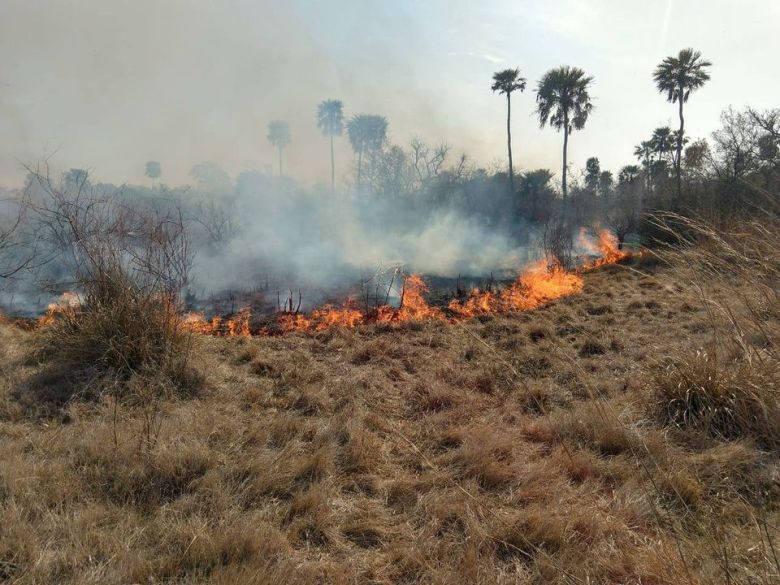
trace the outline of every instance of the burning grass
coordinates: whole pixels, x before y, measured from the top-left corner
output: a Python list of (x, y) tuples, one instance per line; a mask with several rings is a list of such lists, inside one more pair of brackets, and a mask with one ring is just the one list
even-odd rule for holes
[[(727, 435), (706, 412), (696, 419), (658, 415), (675, 412), (671, 364), (705, 388), (683, 359), (697, 348), (716, 346), (725, 325), (685, 284), (694, 267), (645, 266), (643, 256), (624, 269), (584, 272), (582, 293), (564, 296), (531, 312), (489, 312), (448, 325), (444, 319), (422, 319), (409, 326), (332, 327), (306, 335), (199, 337), (191, 357), (207, 372), (207, 388), (186, 400), (170, 395), (160, 401), (153, 441), (146, 441), (147, 411), (133, 401), (70, 401), (56, 417), (34, 418), (18, 404), (29, 383), (46, 366), (28, 358), (39, 334), (0, 324), (0, 580), (23, 584), (144, 583), (542, 583), (771, 584), (778, 580), (778, 455), (755, 416), (730, 420)], [(743, 390), (742, 379), (719, 361), (720, 383)], [(756, 313), (767, 331), (773, 327), (771, 304)], [(766, 337), (750, 336), (753, 349), (767, 355)]]
[(398, 308), (385, 304), (369, 309), (362, 309), (350, 299), (340, 307), (325, 305), (305, 314), (290, 310), (280, 315), (274, 324), (252, 329), (250, 312), (244, 308), (236, 316), (226, 319), (217, 315), (208, 320), (202, 313), (188, 313), (183, 319), (185, 326), (197, 333), (218, 336), (241, 336), (282, 334), (295, 332), (316, 333), (336, 327), (349, 328), (370, 324), (389, 326), (425, 321), (446, 321), (453, 322), (478, 316), (532, 310), (564, 297), (581, 293), (584, 285), (582, 273), (631, 258), (631, 252), (619, 249), (617, 239), (609, 230), (599, 230), (597, 241), (591, 241), (583, 228), (579, 237), (579, 245), (597, 259), (586, 262), (576, 271), (568, 271), (560, 263), (541, 260), (525, 268), (514, 282), (498, 290), (472, 290), (465, 299), (452, 299), (446, 307), (431, 306), (426, 298), (428, 286), (420, 275), (412, 274), (402, 279), (402, 286), (399, 292), (400, 302)]

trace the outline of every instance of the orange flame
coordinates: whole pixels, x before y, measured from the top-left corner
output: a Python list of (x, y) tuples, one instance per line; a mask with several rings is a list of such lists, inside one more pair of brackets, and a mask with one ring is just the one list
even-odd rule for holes
[(77, 294), (69, 291), (65, 291), (56, 302), (50, 303), (48, 305), (46, 313), (39, 317), (37, 321), (37, 326), (51, 325), (60, 317), (77, 309), (80, 305), (80, 301)]
[(581, 292), (585, 283), (581, 276), (575, 273), (569, 272), (558, 266), (548, 268), (546, 262), (542, 260), (528, 268), (511, 286), (496, 293), (474, 290), (465, 302), (454, 300), (448, 306), (449, 310), (463, 318), (471, 317), (479, 314), (529, 310), (539, 307), (559, 298)]
[(583, 269), (588, 270), (600, 267), (609, 264), (616, 263), (630, 256), (630, 252), (620, 249), (617, 237), (609, 229), (601, 229), (598, 233), (598, 241), (594, 242), (588, 238), (586, 229), (584, 227), (579, 230), (578, 244), (585, 249), (595, 255), (600, 255), (601, 257), (584, 265)]
[[(315, 309), (309, 313), (283, 313), (276, 321), (276, 328), (252, 329), (250, 310), (246, 307), (228, 319), (217, 315), (208, 320), (203, 313), (192, 312), (182, 316), (182, 327), (195, 333), (216, 336), (244, 336), (296, 332), (317, 332), (339, 327), (352, 328), (369, 322), (395, 324), (412, 321), (439, 320), (457, 321), (482, 314), (532, 310), (560, 298), (580, 293), (585, 287), (581, 272), (617, 262), (632, 254), (618, 248), (617, 238), (607, 229), (600, 230), (596, 241), (589, 237), (586, 230), (581, 228), (577, 244), (599, 258), (585, 264), (576, 272), (567, 271), (560, 265), (549, 266), (542, 260), (526, 268), (511, 285), (494, 292), (474, 289), (465, 300), (453, 299), (445, 309), (430, 306), (426, 299), (428, 288), (422, 277), (416, 274), (409, 275), (404, 280), (399, 308), (384, 305), (365, 311), (356, 307), (354, 301), (349, 300), (341, 307), (326, 305)], [(58, 302), (50, 304), (46, 313), (36, 321), (39, 326), (52, 323), (58, 316), (79, 306), (79, 298), (73, 293), (64, 293)]]

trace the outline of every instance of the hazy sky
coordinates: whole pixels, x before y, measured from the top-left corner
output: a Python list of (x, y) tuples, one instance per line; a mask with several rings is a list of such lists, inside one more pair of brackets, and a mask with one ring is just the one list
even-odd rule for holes
[[(392, 142), (406, 143), (415, 135), (431, 142), (445, 141), (482, 164), (505, 160), (505, 101), (489, 91), (493, 71), (520, 66), (530, 88), (513, 98), (513, 127), (516, 167), (559, 169), (562, 137), (550, 129), (540, 130), (534, 114), (534, 87), (545, 70), (562, 64), (580, 66), (596, 78), (592, 88), (596, 108), (586, 128), (570, 140), (570, 160), (578, 167), (595, 154), (608, 169), (632, 162), (632, 147), (659, 125), (676, 124), (676, 109), (655, 91), (651, 77), (654, 66), (665, 56), (692, 45), (714, 63), (711, 82), (690, 99), (686, 124), (692, 137), (706, 136), (717, 127), (719, 112), (728, 106), (780, 107), (780, 76), (778, 72), (780, 0), (385, 0), (132, 0), (0, 0), (0, 184), (17, 185), (23, 176), (20, 165), (52, 154), (57, 167), (88, 167), (98, 179), (119, 183), (143, 181), (144, 162), (151, 159), (161, 161), (165, 183), (186, 183), (188, 170), (199, 161), (214, 160), (234, 175), (243, 170), (269, 168), (276, 159), (266, 139), (266, 124), (275, 117), (289, 120), (294, 138), (286, 156), (286, 172), (297, 178), (325, 182), (329, 177), (328, 140), (316, 132), (315, 107), (322, 98), (342, 98), (346, 114), (375, 113), (388, 117)], [(340, 176), (347, 172), (353, 160), (346, 137), (339, 140), (337, 162)]]

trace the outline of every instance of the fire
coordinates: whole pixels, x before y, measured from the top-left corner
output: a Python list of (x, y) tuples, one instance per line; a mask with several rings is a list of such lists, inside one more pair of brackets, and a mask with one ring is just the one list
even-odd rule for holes
[(436, 308), (430, 307), (425, 299), (424, 295), (428, 292), (428, 288), (420, 275), (412, 274), (406, 278), (401, 295), (401, 307), (396, 311), (379, 311), (377, 319), (380, 322), (395, 322), (430, 320), (439, 320), (444, 318), (443, 312)]
[(65, 291), (56, 302), (50, 303), (48, 305), (46, 313), (39, 317), (37, 321), (37, 326), (51, 325), (59, 317), (71, 312), (79, 307), (81, 303), (77, 294), (73, 292)]
[(593, 242), (588, 238), (586, 229), (584, 227), (579, 230), (578, 244), (583, 248), (587, 250), (594, 255), (600, 255), (600, 258), (586, 264), (582, 269), (594, 269), (609, 264), (613, 264), (628, 257), (632, 254), (624, 250), (620, 249), (617, 237), (609, 229), (601, 229), (598, 233), (598, 242)]
[[(278, 316), (273, 325), (261, 328), (253, 327), (251, 310), (244, 308), (231, 317), (215, 316), (209, 319), (202, 313), (192, 312), (182, 316), (181, 325), (190, 332), (215, 336), (243, 336), (280, 334), (292, 332), (312, 333), (335, 328), (351, 328), (370, 323), (396, 324), (405, 322), (433, 320), (454, 322), (479, 315), (532, 310), (564, 297), (581, 293), (584, 286), (582, 272), (617, 262), (632, 254), (619, 248), (617, 239), (609, 230), (603, 229), (598, 232), (598, 239), (594, 241), (583, 227), (579, 234), (578, 245), (598, 258), (585, 264), (578, 271), (569, 271), (556, 264), (551, 266), (543, 260), (529, 266), (509, 285), (494, 291), (474, 289), (466, 299), (453, 299), (445, 309), (431, 306), (426, 299), (428, 288), (422, 277), (417, 274), (406, 276), (399, 292), (399, 306), (381, 305), (374, 308), (360, 309), (352, 298), (341, 306), (327, 305), (315, 309), (308, 313), (285, 312)], [(79, 298), (75, 293), (65, 292), (57, 303), (50, 304), (46, 313), (38, 319), (38, 326), (50, 324), (61, 315), (80, 306)]]
[(566, 271), (558, 265), (550, 267), (542, 260), (525, 270), (511, 286), (496, 293), (485, 291), (474, 290), (468, 299), (463, 302), (453, 300), (447, 308), (459, 317), (466, 318), (481, 314), (531, 310), (563, 297), (581, 292), (585, 283), (579, 274)]

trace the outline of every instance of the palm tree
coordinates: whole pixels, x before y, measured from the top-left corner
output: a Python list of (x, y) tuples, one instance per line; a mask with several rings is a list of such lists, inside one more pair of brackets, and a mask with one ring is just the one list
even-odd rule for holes
[(677, 57), (672, 56), (665, 58), (655, 71), (653, 77), (659, 92), (667, 94), (667, 102), (679, 104), (679, 115), (680, 125), (677, 137), (675, 164), (677, 187), (677, 198), (679, 201), (681, 189), (681, 158), (684, 134), (684, 127), (683, 104), (688, 101), (690, 93), (702, 87), (710, 78), (706, 69), (712, 65), (709, 61), (703, 60), (700, 52), (689, 47), (680, 51)]
[(161, 166), (159, 162), (155, 161), (148, 161), (145, 166), (145, 174), (148, 178), (152, 179), (152, 185), (154, 189), (156, 180), (160, 178), (161, 174)]
[(330, 137), (331, 165), (331, 181), (332, 191), (335, 191), (335, 171), (334, 142), (333, 138), (342, 134), (343, 130), (343, 103), (339, 100), (328, 99), (321, 102), (318, 107), (317, 116), (317, 125), (323, 134)]
[(651, 141), (645, 140), (635, 147), (634, 152), (634, 156), (642, 163), (643, 167), (648, 168), (650, 163), (650, 159), (653, 153), (653, 147)]
[(267, 138), (272, 145), (278, 149), (279, 157), (279, 173), (281, 177), (283, 172), (282, 167), (282, 151), (284, 147), (290, 144), (291, 140), (289, 123), (286, 121), (280, 120), (276, 120), (269, 123), (268, 128), (268, 133)]
[(382, 116), (376, 115), (360, 114), (352, 117), (347, 124), (347, 130), (350, 142), (355, 153), (358, 153), (357, 183), (358, 191), (361, 187), (362, 159), (365, 151), (379, 151), (385, 143), (388, 124), (387, 119)]
[(562, 186), (564, 202), (567, 198), (567, 158), (568, 136), (574, 130), (582, 130), (593, 108), (590, 100), (589, 89), (593, 77), (586, 76), (583, 70), (575, 67), (563, 66), (548, 71), (538, 83), (537, 92), (537, 107), (541, 128), (548, 124), (559, 130), (563, 129), (564, 135), (562, 175)]
[(513, 181), (514, 177), (513, 170), (511, 133), (511, 93), (517, 90), (522, 92), (526, 86), (526, 79), (520, 76), (520, 68), (507, 69), (494, 73), (493, 78), (493, 84), (491, 88), (493, 92), (497, 91), (501, 94), (505, 94), (507, 101), (507, 141), (509, 168), (510, 190), (514, 194), (514, 186)]
[(659, 127), (655, 129), (649, 142), (652, 151), (657, 155), (657, 160), (664, 160), (668, 155), (672, 155), (672, 161), (674, 163), (675, 134), (670, 127), (667, 126), (663, 127)]
[(651, 159), (654, 151), (652, 141), (650, 140), (643, 140), (639, 145), (635, 146), (634, 155), (642, 164), (645, 175), (645, 188), (648, 193), (651, 187), (650, 180), (650, 175)]

